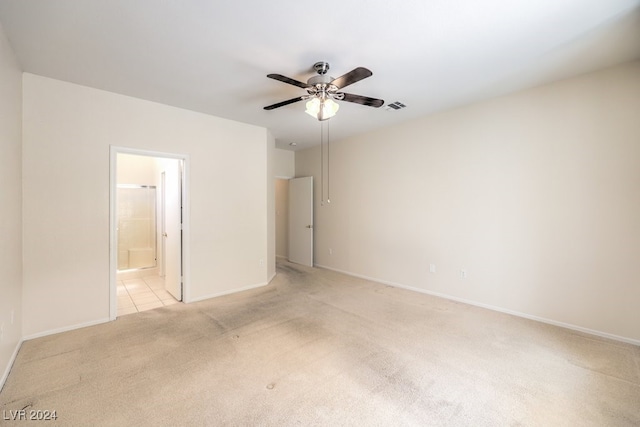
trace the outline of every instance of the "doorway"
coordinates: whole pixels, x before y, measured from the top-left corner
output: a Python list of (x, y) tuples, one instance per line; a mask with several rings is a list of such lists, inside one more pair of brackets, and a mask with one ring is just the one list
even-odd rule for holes
[(313, 177), (291, 178), (283, 178), (277, 177), (275, 182), (276, 234), (276, 258), (308, 266), (313, 266), (313, 240), (314, 236), (313, 223)]
[[(185, 155), (155, 152), (111, 146), (110, 245), (110, 319), (115, 320), (118, 316), (172, 304), (185, 300), (188, 293), (186, 242), (188, 238), (188, 218), (186, 214), (188, 189), (185, 177), (189, 158)], [(135, 195), (138, 189), (154, 189), (154, 203), (150, 207), (148, 195)], [(138, 204), (139, 199), (147, 204)]]
[(313, 250), (313, 239), (314, 235), (313, 224), (313, 176), (306, 177), (294, 178), (289, 180), (289, 193), (288, 197), (289, 205), (289, 214), (288, 219), (289, 223), (288, 242), (288, 258), (290, 262), (301, 264), (306, 266), (313, 267), (314, 263)]

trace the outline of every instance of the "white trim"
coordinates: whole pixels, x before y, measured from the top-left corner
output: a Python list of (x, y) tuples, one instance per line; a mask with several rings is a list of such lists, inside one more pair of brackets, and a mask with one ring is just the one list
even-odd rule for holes
[(185, 154), (181, 157), (183, 161), (182, 166), (182, 202), (183, 206), (182, 217), (182, 296), (183, 301), (189, 301), (191, 289), (190, 286), (190, 205), (190, 181), (189, 177), (190, 165), (190, 156)]
[(351, 276), (391, 286), (446, 299), (503, 313), (560, 327), (604, 338), (635, 345), (640, 347), (640, 340), (620, 336), (567, 323), (557, 321), (541, 317), (507, 309), (445, 294), (431, 291), (415, 287), (387, 281), (350, 272), (318, 264), (314, 264), (317, 267), (333, 271)]
[(275, 273), (269, 281), (262, 283), (247, 286), (237, 289), (225, 291), (220, 292), (204, 296), (198, 297), (192, 300), (190, 300), (186, 303), (192, 303), (201, 301), (222, 296), (233, 294), (262, 287), (269, 285), (270, 281), (275, 277)]
[(163, 158), (183, 160), (182, 177), (183, 190), (182, 195), (183, 210), (182, 237), (182, 290), (184, 303), (189, 301), (190, 293), (190, 223), (189, 182), (190, 155), (186, 154), (178, 154), (110, 145), (110, 232), (109, 243), (110, 247), (109, 274), (110, 291), (109, 296), (109, 319), (114, 321), (117, 317), (117, 288), (116, 281), (117, 263), (116, 226), (117, 221), (115, 203), (116, 199), (117, 173), (117, 154), (121, 153)]
[(26, 341), (47, 336), (69, 331), (83, 328), (97, 325), (110, 322), (112, 320), (109, 318), (104, 318), (96, 320), (87, 322), (70, 326), (67, 326), (51, 330), (41, 332), (23, 337), (23, 341)]
[(21, 346), (24, 341), (24, 339), (20, 339), (16, 345), (16, 346), (13, 353), (9, 360), (4, 372), (1, 378), (0, 379), (0, 391), (2, 390), (9, 375)]
[(110, 146), (110, 164), (109, 187), (109, 277), (109, 316), (110, 320), (115, 320), (117, 315), (117, 287), (116, 283), (117, 263), (117, 252), (116, 231), (117, 225), (116, 200), (117, 178), (117, 155), (119, 151), (114, 146)]

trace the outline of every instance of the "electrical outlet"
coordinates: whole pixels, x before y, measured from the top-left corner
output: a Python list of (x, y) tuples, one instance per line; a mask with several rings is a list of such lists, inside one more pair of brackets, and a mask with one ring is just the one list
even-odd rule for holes
[(11, 314), (11, 325), (15, 324), (14, 323), (14, 319), (15, 311), (16, 310), (12, 309)]
[(431, 264), (430, 263), (429, 268), (430, 273), (434, 273), (436, 272), (436, 268), (435, 264)]
[(264, 266), (264, 261), (265, 260), (261, 259), (259, 261), (259, 266), (262, 266), (260, 267)]
[(460, 278), (465, 279), (467, 278), (467, 273), (466, 269), (461, 269), (460, 272)]
[(330, 256), (331, 254), (332, 256), (333, 252), (332, 248), (329, 248), (328, 250)]

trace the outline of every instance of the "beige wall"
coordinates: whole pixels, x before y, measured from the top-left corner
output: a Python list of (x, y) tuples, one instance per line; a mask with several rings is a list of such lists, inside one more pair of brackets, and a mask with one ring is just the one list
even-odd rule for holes
[(287, 179), (275, 179), (275, 199), (276, 221), (276, 256), (284, 258), (288, 258), (288, 228), (289, 224), (288, 217), (288, 204), (289, 182)]
[(275, 139), (271, 133), (267, 131), (266, 160), (267, 167), (266, 170), (265, 181), (267, 186), (266, 203), (266, 210), (267, 246), (267, 257), (265, 261), (267, 269), (267, 275), (269, 282), (276, 274), (276, 245), (275, 192), (275, 175), (277, 166), (276, 163), (276, 156)]
[(274, 176), (280, 178), (293, 178), (295, 174), (295, 153), (292, 151), (283, 150), (274, 148)]
[[(640, 231), (640, 61), (586, 75), (425, 118), (331, 144), (331, 204), (319, 207), (319, 190), (315, 192), (316, 236), (315, 251), (317, 264), (395, 284), (624, 339), (640, 344), (640, 288), (639, 284)], [(315, 175), (318, 184), (319, 149), (296, 152), (296, 176)], [(461, 269), (467, 270), (467, 279), (460, 278)], [(435, 264), (436, 273), (429, 273), (429, 264)]]
[(107, 320), (109, 315), (109, 146), (113, 145), (190, 156), (188, 173), (190, 225), (188, 280), (190, 300), (194, 301), (267, 283), (269, 277), (267, 264), (269, 231), (268, 221), (269, 171), (268, 153), (271, 148), (266, 129), (25, 73), (23, 82), (24, 124), (23, 128), (24, 220), (24, 335), (34, 336)]
[(274, 172), (275, 180), (275, 252), (276, 256), (288, 258), (288, 178), (293, 178), (295, 175), (295, 153), (291, 151), (279, 149), (274, 149), (275, 168)]
[(2, 28), (0, 25), (0, 235), (0, 330), (0, 389), (3, 384), (22, 337), (21, 331), (22, 319), (22, 210), (21, 142), (22, 76), (21, 70)]
[(157, 172), (159, 159), (154, 157), (119, 153), (117, 157), (117, 184), (124, 184), (147, 185), (159, 186), (159, 173)]

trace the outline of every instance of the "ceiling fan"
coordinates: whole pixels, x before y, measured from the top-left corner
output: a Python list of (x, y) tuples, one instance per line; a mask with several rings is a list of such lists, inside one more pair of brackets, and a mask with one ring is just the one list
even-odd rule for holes
[(355, 83), (372, 75), (371, 71), (363, 67), (358, 67), (336, 79), (326, 74), (331, 66), (326, 62), (316, 62), (313, 67), (318, 74), (312, 77), (305, 83), (290, 78), (279, 74), (269, 74), (267, 77), (305, 89), (307, 94), (264, 107), (265, 110), (270, 110), (308, 99), (306, 112), (321, 121), (326, 120), (334, 116), (340, 106), (334, 101), (345, 101), (378, 108), (384, 104), (384, 100), (341, 92), (342, 88)]

